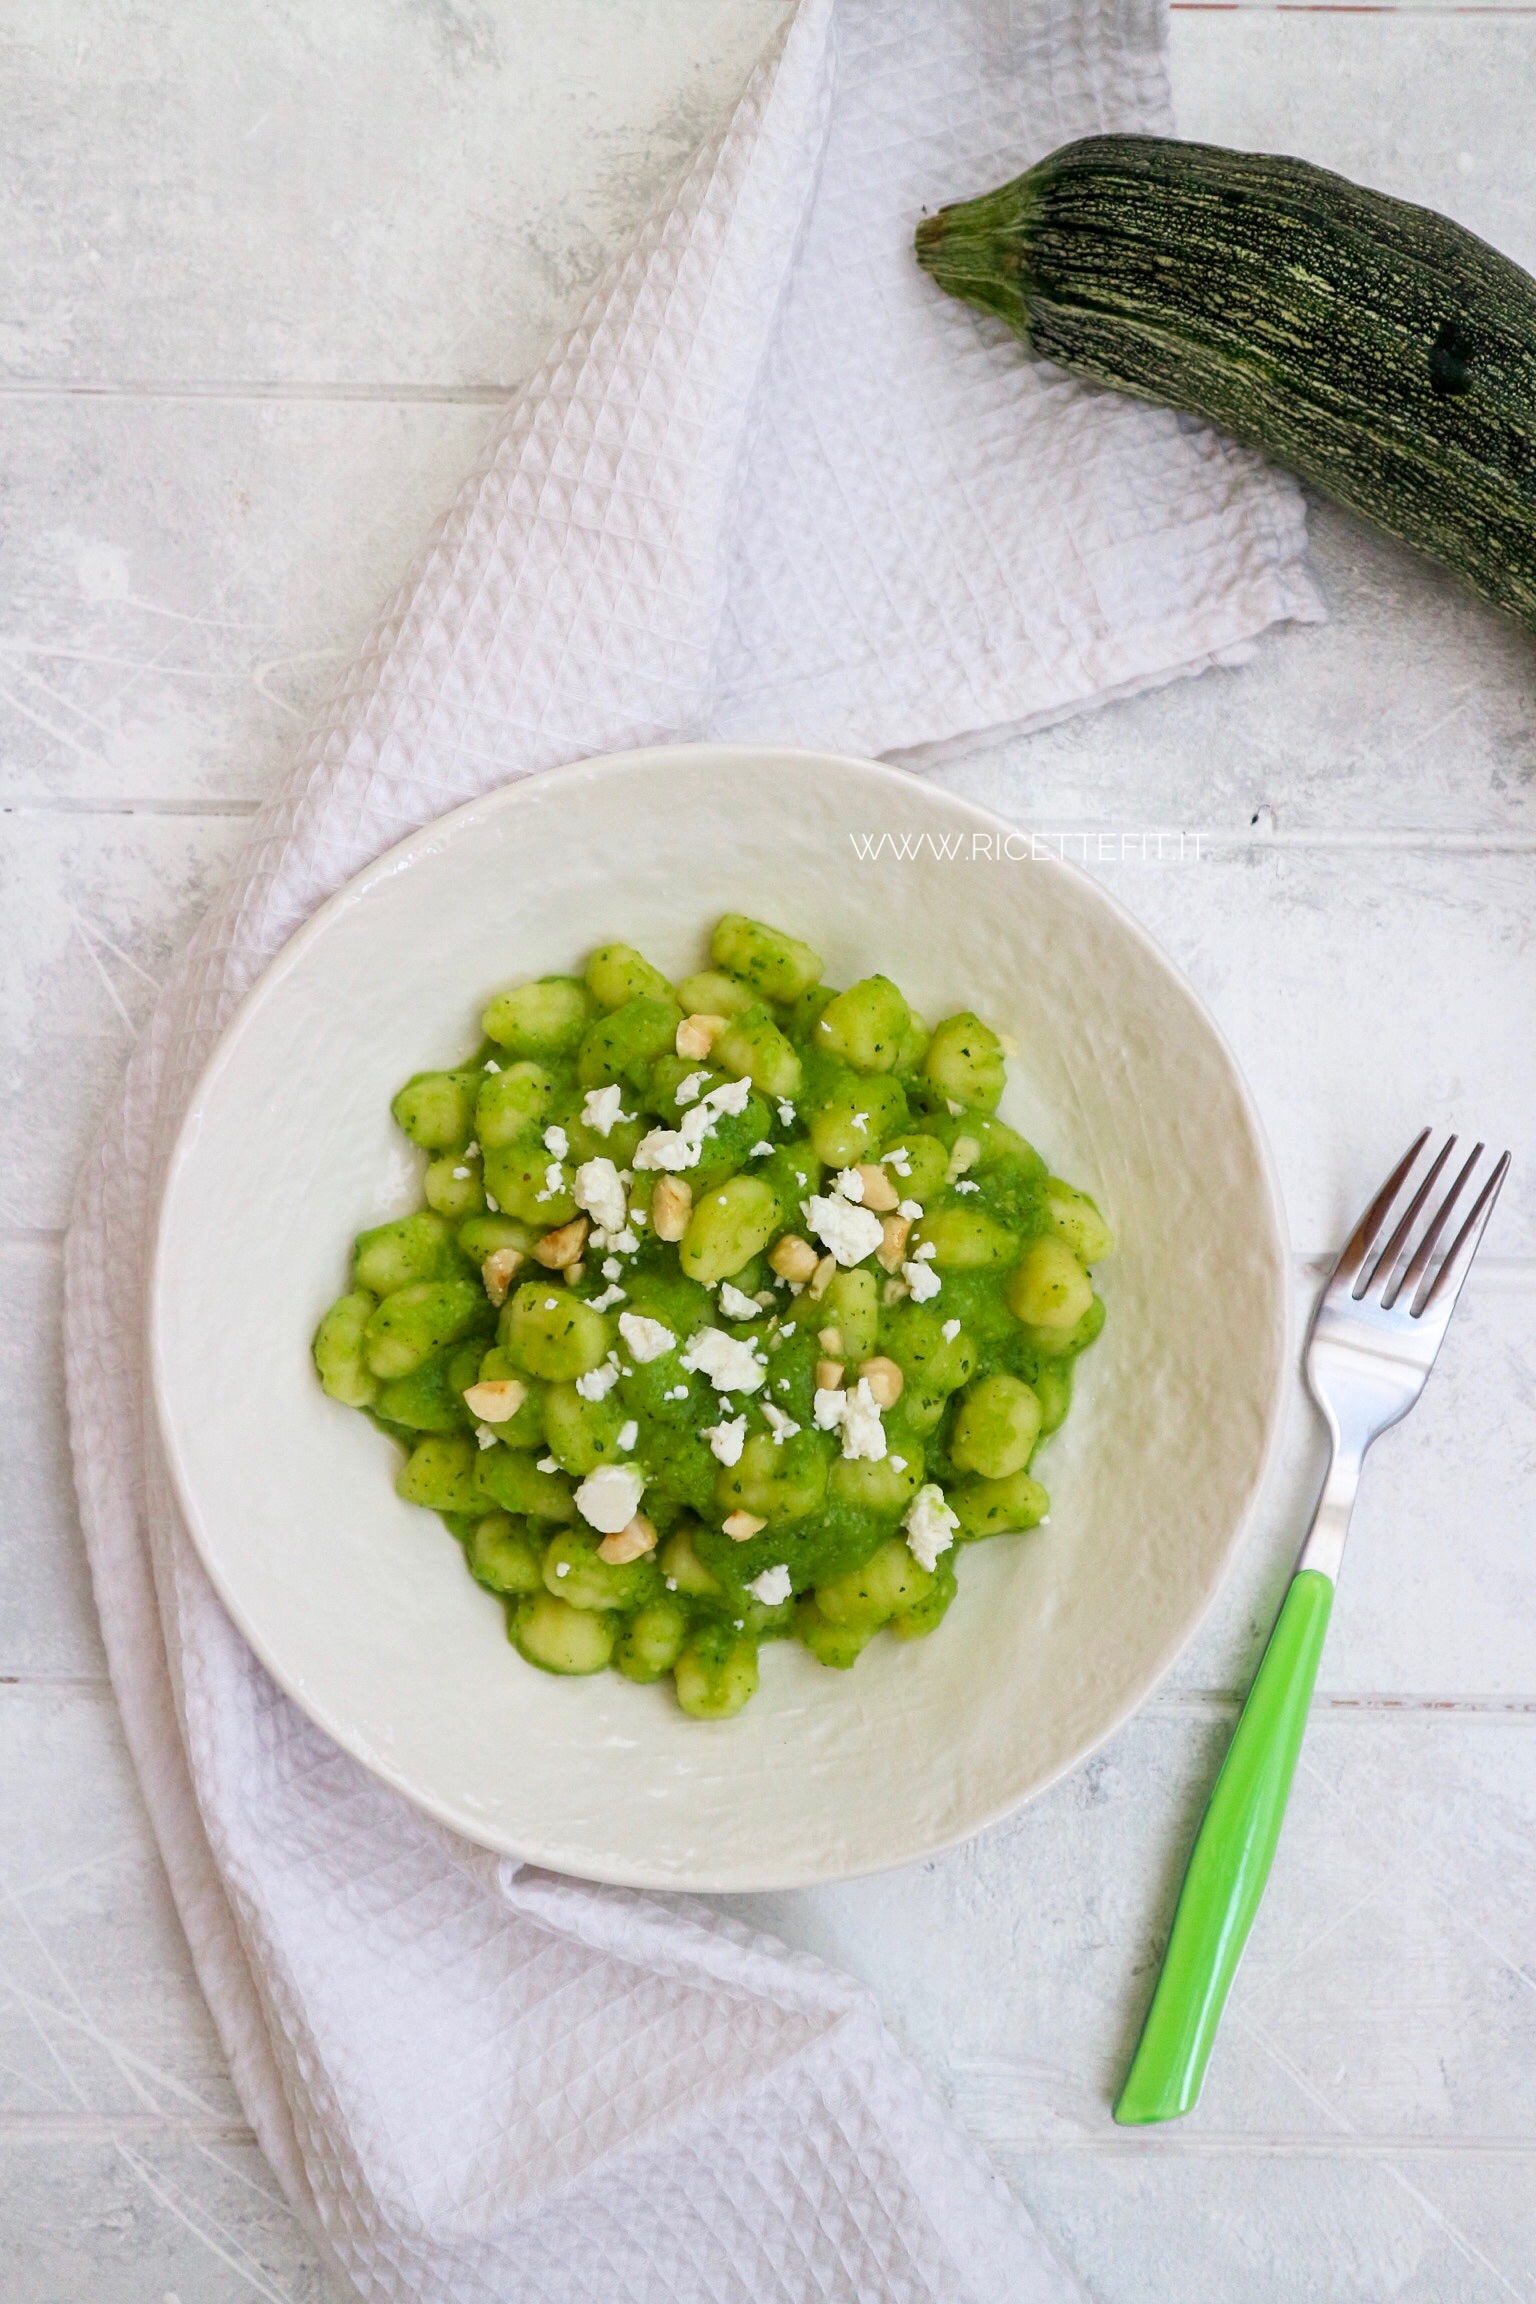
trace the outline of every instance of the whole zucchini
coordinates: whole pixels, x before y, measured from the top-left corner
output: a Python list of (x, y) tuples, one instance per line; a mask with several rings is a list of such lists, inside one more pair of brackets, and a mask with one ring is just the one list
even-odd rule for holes
[(1434, 212), (1392, 199), (1300, 161), (1150, 137), (1106, 135), (1066, 145), (1006, 186), (925, 219), (915, 234), (919, 261), (950, 293), (1001, 317), (1041, 355), (1094, 382), (1198, 414), (1275, 458), (1357, 513), (1451, 569), (1482, 595), (1536, 627), (1536, 281), (1480, 240)]

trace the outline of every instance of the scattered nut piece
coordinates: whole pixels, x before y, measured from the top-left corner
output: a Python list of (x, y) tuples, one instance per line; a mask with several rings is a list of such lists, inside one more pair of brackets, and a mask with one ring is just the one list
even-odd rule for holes
[(900, 1367), (889, 1357), (880, 1354), (867, 1360), (859, 1367), (859, 1377), (869, 1385), (870, 1392), (878, 1407), (884, 1410), (894, 1405), (904, 1389), (904, 1376)]
[(585, 1264), (579, 1259), (562, 1268), (562, 1276), (567, 1285), (574, 1287), (582, 1280), (585, 1274)]
[(527, 1398), (527, 1386), (517, 1379), (504, 1378), (480, 1381), (468, 1388), (463, 1395), (467, 1406), (477, 1419), (488, 1424), (504, 1423), (514, 1417)]
[(951, 1183), (969, 1171), (975, 1164), (980, 1155), (981, 1146), (972, 1136), (960, 1135), (956, 1140), (952, 1148), (948, 1165), (947, 1180)]
[(651, 1520), (644, 1514), (636, 1514), (622, 1530), (606, 1536), (598, 1548), (598, 1557), (608, 1564), (623, 1565), (653, 1552), (658, 1540), (657, 1531)]
[(840, 1329), (832, 1326), (818, 1331), (818, 1342), (824, 1352), (833, 1357), (841, 1356), (843, 1349), (843, 1341)]
[(707, 1057), (716, 1038), (726, 1028), (726, 1019), (710, 1013), (695, 1013), (684, 1018), (677, 1028), (675, 1039), (676, 1053), (683, 1058), (693, 1060)]
[(692, 1187), (687, 1181), (671, 1176), (664, 1176), (657, 1184), (651, 1206), (651, 1224), (659, 1240), (674, 1242), (682, 1239), (692, 1214)]
[(769, 1257), (770, 1267), (782, 1278), (802, 1285), (812, 1279), (818, 1268), (817, 1251), (800, 1235), (786, 1234), (776, 1244)]
[(766, 1520), (740, 1509), (729, 1515), (722, 1524), (723, 1532), (735, 1541), (744, 1542), (756, 1536), (767, 1524)]
[(490, 1302), (498, 1307), (505, 1302), (513, 1279), (525, 1260), (523, 1251), (511, 1246), (495, 1250), (482, 1263), (482, 1279)]
[(841, 1360), (823, 1359), (817, 1362), (815, 1373), (815, 1383), (817, 1391), (835, 1391), (842, 1386), (846, 1366)]
[(896, 1214), (888, 1214), (883, 1218), (881, 1247), (876, 1251), (877, 1260), (888, 1273), (896, 1274), (905, 1258), (907, 1240), (912, 1227), (912, 1220)]
[(899, 1195), (888, 1172), (878, 1163), (861, 1163), (856, 1170), (863, 1187), (863, 1205), (879, 1214), (897, 1208)]
[(837, 1270), (836, 1258), (829, 1252), (817, 1262), (809, 1286), (809, 1293), (813, 1301), (818, 1300), (823, 1296)]
[(899, 1277), (892, 1277), (883, 1282), (881, 1303), (889, 1309), (906, 1300), (910, 1293), (907, 1283)]
[(534, 1246), (533, 1254), (542, 1265), (552, 1270), (561, 1270), (579, 1260), (588, 1234), (590, 1219), (585, 1215), (580, 1215), (567, 1223), (546, 1233)]

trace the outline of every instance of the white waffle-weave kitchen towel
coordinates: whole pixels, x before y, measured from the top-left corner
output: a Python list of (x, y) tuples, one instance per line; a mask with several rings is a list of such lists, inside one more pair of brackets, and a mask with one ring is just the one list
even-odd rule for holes
[(1167, 125), (1159, 0), (803, 0), (722, 130), (525, 391), (333, 702), (158, 1007), (82, 1189), (69, 1246), (68, 1369), (79, 1488), (114, 1685), (198, 1970), (259, 2138), (337, 2272), (367, 2298), (567, 2304), (808, 2304), (815, 2298), (1023, 2304), (1080, 2293), (884, 2031), (861, 1988), (708, 1910), (575, 1884), (499, 1861), (446, 1835), (336, 1750), (277, 1692), (220, 1611), (174, 1510), (146, 1400), (140, 1336), (147, 1239), (168, 1143), (218, 1029), (283, 941), (324, 897), (402, 834), (511, 776), (593, 752), (680, 738), (764, 738), (876, 754), (1042, 719), (1232, 656), (1276, 618), (1315, 615), (1296, 491), (1188, 420), (1083, 390), (935, 291), (909, 257), (921, 210), (988, 185), (1083, 131)]

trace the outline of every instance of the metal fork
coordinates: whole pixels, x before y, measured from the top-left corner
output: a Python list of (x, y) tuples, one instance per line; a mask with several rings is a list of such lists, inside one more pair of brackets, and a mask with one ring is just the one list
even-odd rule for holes
[[(1326, 1421), (1332, 1443), (1329, 1467), (1309, 1533), (1207, 1809), (1187, 1870), (1156, 1990), (1113, 2117), (1125, 2125), (1179, 2117), (1196, 2103), (1225, 2002), (1269, 1877), (1307, 1717), (1365, 1452), (1419, 1400), (1510, 1163), (1507, 1151), (1498, 1158), (1447, 1249), (1440, 1246), (1486, 1148), (1478, 1143), (1432, 1208), (1428, 1206), (1458, 1140), (1450, 1136), (1416, 1185), (1411, 1182), (1431, 1132), (1426, 1128), (1382, 1187), (1340, 1257), (1314, 1312), (1305, 1363), (1308, 1386)], [(1398, 1200), (1411, 1185), (1405, 1205), (1393, 1223)]]

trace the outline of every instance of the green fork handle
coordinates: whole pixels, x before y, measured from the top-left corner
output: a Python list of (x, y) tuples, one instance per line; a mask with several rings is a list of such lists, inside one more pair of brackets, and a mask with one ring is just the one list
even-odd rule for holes
[(1117, 2123), (1144, 2124), (1178, 2117), (1197, 2102), (1221, 2015), (1270, 1873), (1309, 1710), (1334, 1593), (1332, 1578), (1314, 1568), (1294, 1574), (1211, 1798), (1186, 1872), (1163, 1965), (1133, 2062), (1113, 2111)]

